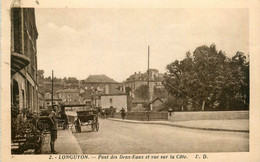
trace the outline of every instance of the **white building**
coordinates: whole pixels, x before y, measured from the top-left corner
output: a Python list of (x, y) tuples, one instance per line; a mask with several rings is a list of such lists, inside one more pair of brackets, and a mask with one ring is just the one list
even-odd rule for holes
[(101, 100), (100, 105), (101, 103), (101, 108), (110, 108), (112, 106), (114, 108), (116, 108), (116, 112), (121, 112), (119, 111), (123, 108), (127, 111), (128, 104), (127, 100), (128, 100), (127, 94), (104, 94), (102, 95), (101, 96)]

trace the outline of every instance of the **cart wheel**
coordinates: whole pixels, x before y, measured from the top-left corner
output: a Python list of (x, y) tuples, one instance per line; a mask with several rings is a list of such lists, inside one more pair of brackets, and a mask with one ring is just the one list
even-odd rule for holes
[(78, 127), (75, 123), (75, 129), (77, 133), (78, 131)]
[(79, 125), (79, 133), (81, 133), (81, 125)]
[(75, 125), (76, 132), (81, 133), (81, 126), (79, 125)]
[(78, 125), (76, 121), (75, 120), (74, 125), (76, 132), (78, 132), (78, 126), (76, 125)]
[(42, 149), (43, 141), (41, 139), (38, 145), (35, 149), (35, 153), (37, 154), (41, 154), (42, 153)]
[(95, 129), (94, 123), (92, 123), (91, 126), (91, 131), (94, 131)]
[(67, 124), (65, 123), (66, 122), (62, 123), (62, 128), (64, 131), (67, 127)]
[(96, 131), (100, 130), (99, 129), (99, 123), (96, 123)]
[(81, 126), (80, 121), (76, 121), (75, 126), (75, 128), (76, 132), (81, 133)]

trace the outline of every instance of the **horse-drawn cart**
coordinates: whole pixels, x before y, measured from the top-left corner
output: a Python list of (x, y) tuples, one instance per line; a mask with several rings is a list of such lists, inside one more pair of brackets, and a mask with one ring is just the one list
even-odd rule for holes
[(85, 111), (77, 111), (77, 118), (74, 124), (75, 124), (75, 128), (76, 132), (82, 133), (81, 132), (81, 127), (84, 126), (91, 126), (91, 131), (97, 130), (96, 131), (100, 130), (99, 129), (99, 127), (98, 116), (97, 111), (93, 110), (87, 110)]

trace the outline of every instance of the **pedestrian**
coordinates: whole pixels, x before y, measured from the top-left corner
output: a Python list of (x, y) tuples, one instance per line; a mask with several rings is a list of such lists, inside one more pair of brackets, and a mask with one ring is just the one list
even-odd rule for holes
[(109, 115), (110, 110), (111, 109), (107, 108), (105, 110), (105, 119), (107, 119)]
[(111, 117), (114, 118), (115, 109), (117, 109), (112, 106), (110, 107), (111, 111)]
[(103, 108), (101, 111), (101, 116), (103, 120), (105, 117), (105, 110)]
[(125, 109), (123, 108), (120, 110), (122, 119), (124, 120), (124, 119), (126, 115)]
[(51, 150), (51, 154), (57, 154), (57, 152), (56, 152), (54, 147), (55, 145), (55, 141), (57, 138), (57, 114), (56, 112), (58, 107), (56, 104), (53, 108), (53, 109), (49, 115), (49, 117), (51, 121), (50, 131), (51, 139), (50, 144)]

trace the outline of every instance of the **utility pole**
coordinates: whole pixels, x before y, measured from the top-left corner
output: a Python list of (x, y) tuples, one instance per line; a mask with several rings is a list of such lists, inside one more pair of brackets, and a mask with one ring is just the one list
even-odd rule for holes
[(150, 93), (149, 89), (150, 91), (149, 79), (150, 75), (149, 77), (149, 65), (150, 57), (149, 59), (150, 55), (150, 49), (148, 44), (148, 63), (147, 78), (148, 92), (148, 122), (150, 119)]
[(53, 87), (54, 82), (53, 79), (53, 69), (52, 71), (52, 93), (51, 98), (52, 96), (51, 100), (52, 104), (52, 111), (54, 107), (53, 100), (53, 94), (54, 96)]

